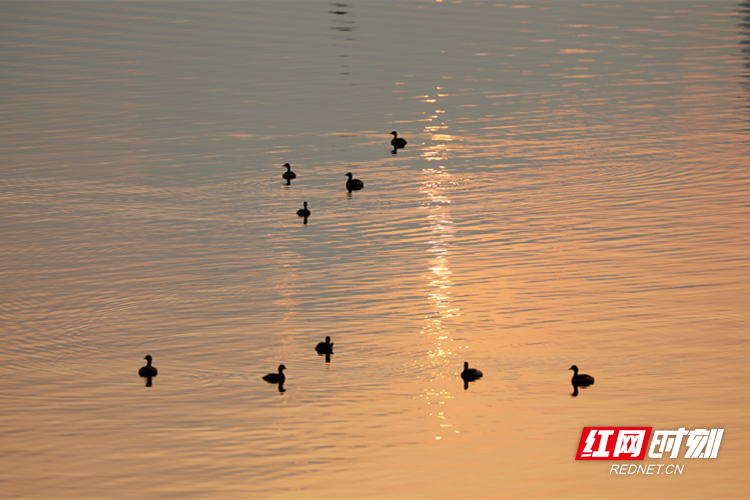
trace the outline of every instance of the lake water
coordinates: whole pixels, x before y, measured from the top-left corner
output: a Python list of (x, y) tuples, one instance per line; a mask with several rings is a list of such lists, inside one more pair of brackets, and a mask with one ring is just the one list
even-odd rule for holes
[[(7, 498), (744, 498), (750, 490), (748, 451), (750, 276), (750, 79), (750, 2), (389, 2), (3, 2), (0, 6), (0, 332), (0, 496)], [(717, 460), (650, 460), (646, 463), (686, 465), (681, 475), (610, 475), (610, 461), (574, 461), (583, 426), (726, 429)], [(596, 377), (596, 384), (571, 397), (571, 364)], [(282, 363), (287, 367), (283, 393), (260, 378)], [(159, 371), (150, 388), (136, 373), (149, 353)], [(465, 360), (485, 374), (465, 390), (459, 375)], [(329, 334), (336, 345), (330, 364), (312, 349)], [(345, 172), (365, 181), (364, 190), (347, 193)], [(392, 129), (408, 140), (406, 148), (391, 153)], [(281, 177), (286, 161), (299, 176), (287, 186)], [(306, 200), (312, 212), (306, 223), (294, 213)]]

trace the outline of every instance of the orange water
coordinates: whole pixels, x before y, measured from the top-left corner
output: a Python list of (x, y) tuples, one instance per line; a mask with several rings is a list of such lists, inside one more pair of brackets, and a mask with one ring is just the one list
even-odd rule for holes
[[(0, 291), (0, 377), (0, 496), (11, 498), (746, 498), (748, 395), (749, 213), (747, 5), (729, 2), (447, 3), (373, 2), (7, 3), (0, 5), (0, 114)], [(717, 460), (645, 460), (686, 466), (682, 475), (610, 476), (610, 461), (574, 461), (582, 426), (640, 426), (726, 429)], [(571, 364), (596, 377), (596, 384), (571, 397)], [(465, 360), (486, 374), (465, 391), (458, 375)], [(148, 353), (160, 371), (150, 388), (136, 374)], [(259, 378), (286, 364), (285, 393)], [(312, 350), (328, 334), (336, 344), (330, 364)], [(366, 186), (350, 195), (343, 186), (349, 170)], [(390, 153), (391, 129), (410, 141), (405, 149)], [(287, 161), (299, 175), (288, 187), (280, 177)], [(305, 200), (313, 212), (306, 225), (295, 213)]]

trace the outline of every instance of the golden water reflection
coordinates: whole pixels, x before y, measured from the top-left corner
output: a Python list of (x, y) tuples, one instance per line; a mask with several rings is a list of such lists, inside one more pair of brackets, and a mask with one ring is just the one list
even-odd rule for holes
[[(440, 161), (445, 160), (450, 149), (449, 145), (444, 143), (454, 141), (454, 136), (443, 132), (449, 128), (444, 122), (424, 126), (424, 132), (430, 134), (433, 144), (425, 148), (421, 155), (422, 158), (427, 161)], [(425, 121), (432, 122), (440, 117), (438, 116), (447, 112), (445, 110), (435, 109), (433, 114), (429, 114)], [(428, 97), (419, 102), (434, 103), (439, 99), (430, 99), (429, 96), (420, 96), (418, 97)], [(437, 94), (441, 102), (449, 94)], [(444, 89), (441, 87), (435, 87), (438, 91)], [(428, 193), (434, 194), (437, 190), (432, 190)], [(441, 165), (440, 169), (445, 168)]]
[[(422, 395), (428, 405), (444, 405), (454, 397), (444, 383), (456, 377), (455, 358), (451, 345), (454, 341), (451, 328), (445, 324), (446, 319), (460, 317), (461, 311), (453, 302), (451, 294), (452, 282), (449, 261), (451, 250), (451, 242), (455, 239), (456, 231), (450, 212), (450, 192), (457, 184), (451, 173), (443, 165), (423, 169), (420, 193), (425, 196), (422, 205), (428, 212), (427, 219), (430, 235), (428, 252), (430, 256), (427, 296), (431, 304), (432, 312), (427, 318), (422, 333), (431, 341), (431, 346), (427, 353), (428, 365), (433, 370), (433, 377)], [(452, 141), (453, 137), (445, 132), (448, 128), (444, 123), (425, 125), (424, 132), (431, 134), (432, 144), (427, 146), (421, 154), (422, 159), (426, 161), (438, 161), (446, 159), (449, 148), (446, 143)], [(461, 431), (455, 428), (443, 406), (440, 411), (430, 411), (429, 416), (438, 420), (439, 429), (435, 439), (440, 440), (448, 434), (457, 434)], [(437, 118), (439, 113), (446, 113), (441, 110), (435, 110), (436, 114), (430, 117), (430, 121)], [(422, 102), (436, 102), (433, 98)]]
[[(8, 96), (0, 106), (8, 117), (2, 185), (0, 276), (7, 292), (0, 308), (3, 457), (0, 478), (7, 498), (160, 496), (242, 498), (619, 498), (640, 487), (657, 497), (746, 497), (747, 399), (748, 239), (747, 115), (738, 73), (746, 59), (708, 9), (678, 16), (662, 44), (630, 28), (666, 25), (639, 7), (555, 6), (556, 17), (535, 13), (536, 33), (520, 31), (517, 12), (541, 10), (446, 2), (439, 14), (412, 3), (357, 3), (357, 22), (367, 22), (368, 44), (330, 36), (332, 22), (353, 17), (328, 4), (294, 2), (294, 10), (265, 3), (152, 5), (6, 4), (1, 17), (12, 63), (3, 78)], [(719, 460), (693, 465), (678, 482), (657, 476), (626, 478), (632, 489), (617, 489), (602, 463), (577, 464), (572, 457), (581, 428), (595, 422), (614, 425), (725, 426), (728, 434)], [(597, 385), (571, 399), (568, 367), (575, 361), (597, 377)], [(132, 373), (146, 351), (159, 356), (160, 375), (148, 389)], [(391, 122), (413, 141), (395, 158), (385, 152)], [(259, 377), (283, 361), (291, 369), (282, 394)], [(341, 176), (351, 166), (369, 186), (348, 199)], [(312, 348), (327, 334), (343, 347), (325, 364)], [(595, 36), (577, 43), (567, 24), (607, 26), (616, 19), (624, 28), (590, 29)], [(465, 360), (486, 373), (465, 392), (459, 373)], [(300, 178), (283, 188), (275, 165), (300, 164)], [(602, 48), (591, 65), (557, 48)], [(315, 208), (307, 226), (293, 213), (305, 199)], [(562, 90), (563, 82), (585, 81), (589, 89)], [(597, 79), (568, 79), (584, 71), (604, 75)], [(432, 84), (453, 75), (443, 91)], [(728, 16), (736, 7), (713, 3)], [(451, 43), (476, 38), (476, 47)], [(556, 43), (535, 48), (541, 37)]]

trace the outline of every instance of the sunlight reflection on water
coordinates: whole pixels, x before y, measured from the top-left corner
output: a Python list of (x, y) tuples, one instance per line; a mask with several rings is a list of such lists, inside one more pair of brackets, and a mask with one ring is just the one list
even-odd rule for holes
[[(0, 6), (0, 41), (4, 55), (0, 197), (0, 327), (3, 333), (0, 480), (8, 497), (117, 497), (121, 496), (353, 498), (628, 497), (630, 490), (613, 491), (605, 470), (571, 460), (582, 425), (726, 426), (720, 462), (695, 464), (679, 483), (635, 477), (631, 483), (656, 496), (740, 498), (747, 489), (744, 422), (747, 409), (748, 246), (747, 99), (746, 4), (677, 2), (662, 3), (532, 3), (527, 5), (396, 2), (98, 3), (8, 3)], [(596, 376), (597, 384), (571, 399), (570, 364)], [(151, 354), (160, 373), (148, 389), (136, 373), (145, 354)], [(465, 391), (458, 375), (465, 360), (486, 374)], [(282, 363), (287, 367), (284, 393), (259, 378)], [(337, 346), (329, 364), (312, 349), (328, 335)], [(345, 171), (365, 181), (364, 190), (346, 193)], [(410, 143), (392, 154), (391, 129)], [(312, 212), (306, 224), (294, 213), (306, 200)], [(298, 176), (287, 186), (281, 175), (288, 161)]]

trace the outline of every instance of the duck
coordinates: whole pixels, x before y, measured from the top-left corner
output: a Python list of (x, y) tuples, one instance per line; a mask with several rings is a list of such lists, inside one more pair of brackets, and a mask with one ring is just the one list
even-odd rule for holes
[(330, 341), (330, 336), (325, 336), (325, 342), (320, 342), (316, 345), (315, 349), (318, 354), (332, 354), (332, 350), (334, 343)]
[(407, 145), (407, 141), (406, 140), (402, 138), (398, 138), (398, 134), (395, 130), (390, 133), (395, 137), (391, 140), (391, 145), (395, 148), (403, 148)]
[(349, 177), (346, 183), (347, 190), (350, 192), (354, 190), (359, 190), (363, 188), (365, 184), (361, 180), (352, 178), (352, 172), (348, 172), (344, 175)]
[(283, 372), (286, 368), (282, 363), (278, 368), (278, 373), (270, 373), (262, 377), (262, 379), (270, 383), (283, 383), (285, 380), (285, 376)]
[(285, 163), (283, 166), (287, 168), (287, 171), (282, 174), (283, 178), (288, 180), (295, 179), (296, 177), (296, 173), (292, 171), (291, 172), (291, 167), (289, 163)]
[(307, 207), (308, 206), (308, 202), (304, 201), (303, 204), (304, 208), (300, 209), (296, 212), (298, 216), (302, 217), (306, 217), (310, 216), (311, 212)]
[(152, 366), (152, 355), (147, 355), (143, 358), (147, 361), (147, 365), (140, 368), (138, 373), (142, 377), (153, 377), (157, 375), (158, 371), (156, 367)]
[(571, 380), (572, 384), (576, 387), (580, 386), (585, 387), (594, 384), (594, 379), (592, 376), (585, 374), (579, 374), (578, 372), (579, 368), (575, 365), (572, 365), (569, 369), (574, 371), (574, 374)]
[(468, 382), (469, 381), (473, 381), (482, 377), (483, 373), (479, 370), (473, 368), (469, 368), (468, 362), (464, 362), (464, 369), (461, 374), (461, 378)]

